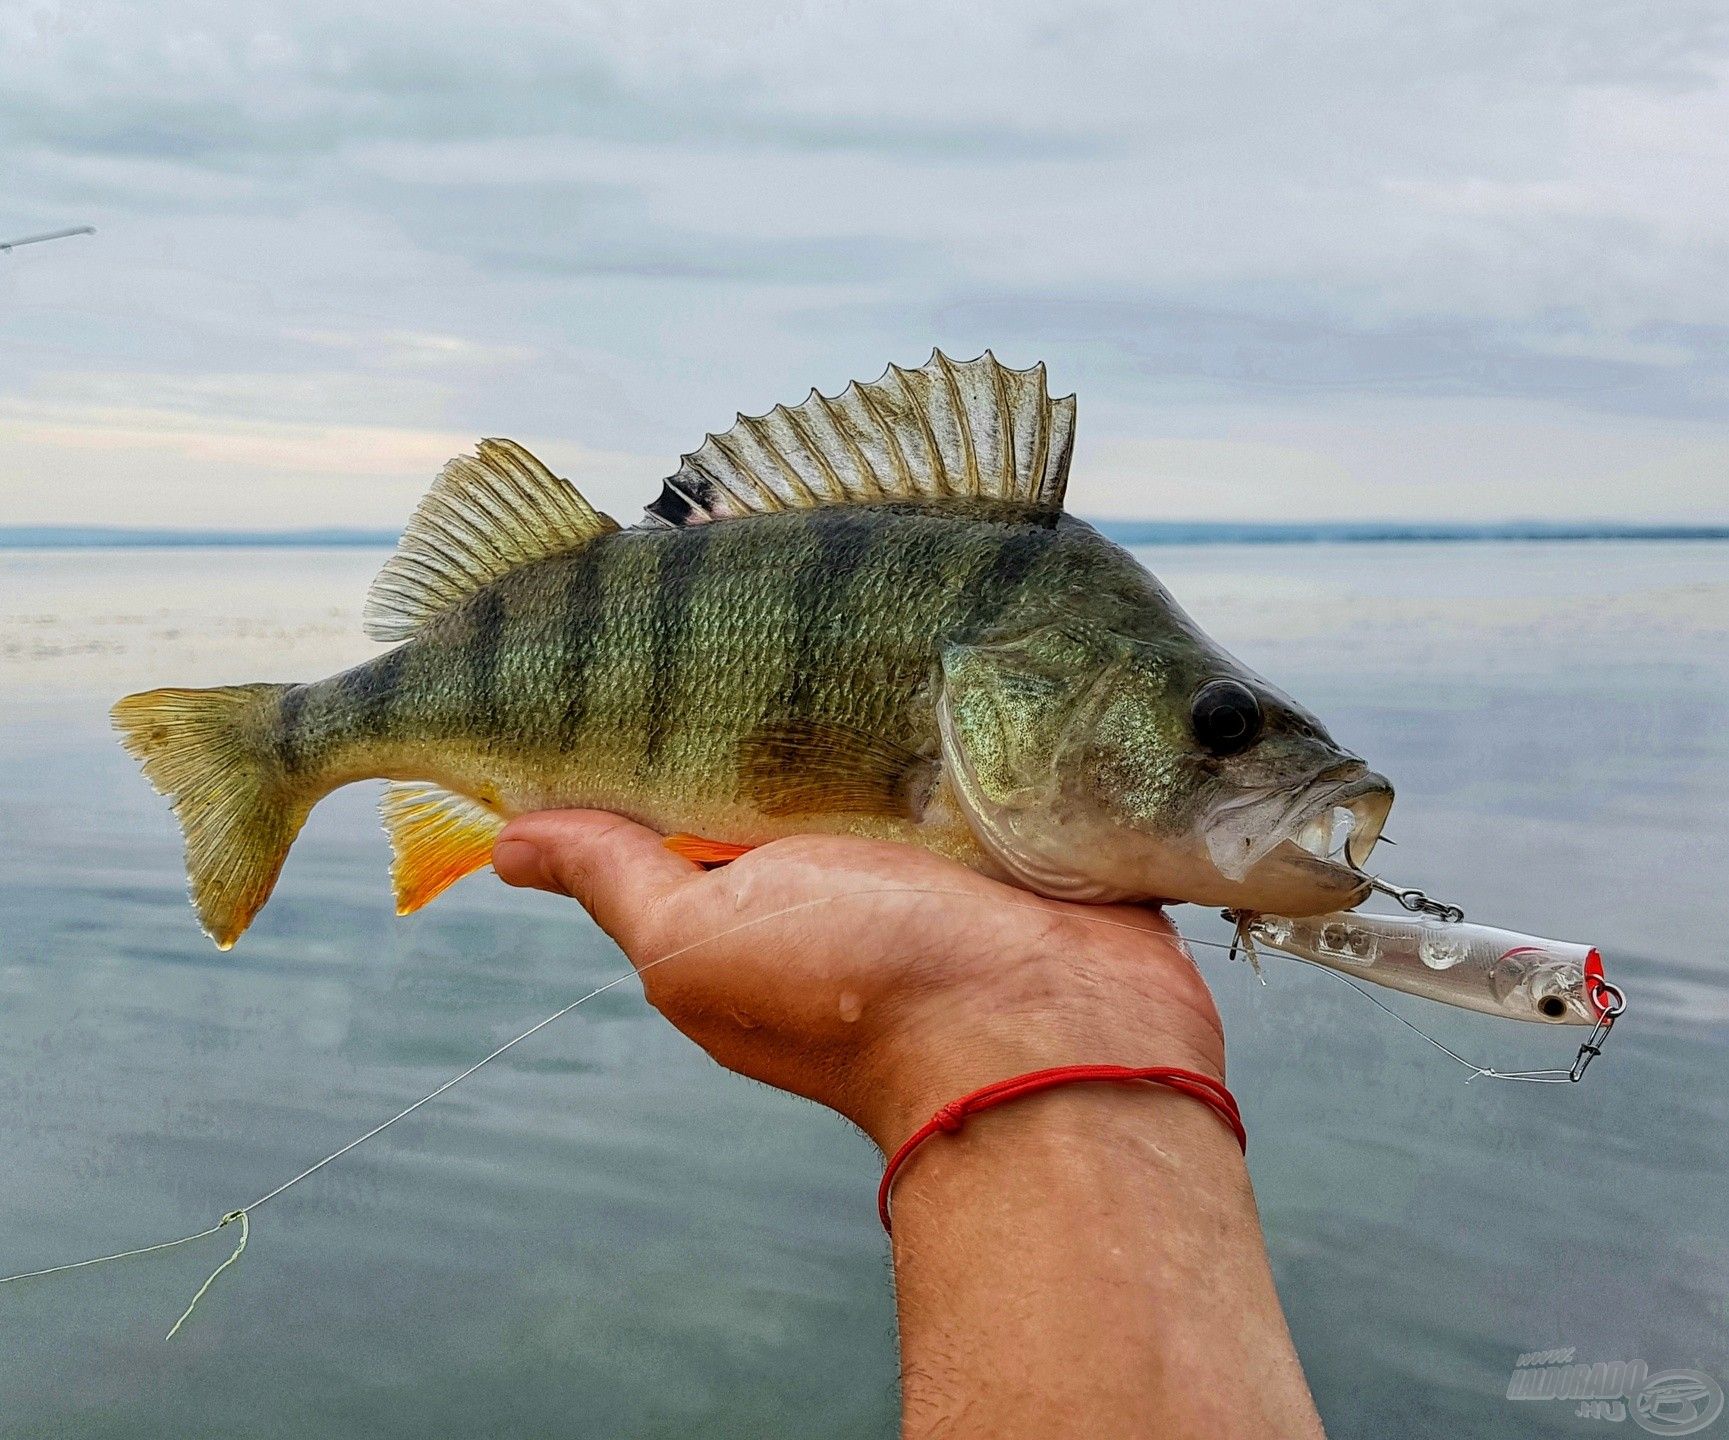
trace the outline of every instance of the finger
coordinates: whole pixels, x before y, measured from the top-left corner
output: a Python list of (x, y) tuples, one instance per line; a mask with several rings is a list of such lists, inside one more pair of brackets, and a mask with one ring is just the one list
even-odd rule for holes
[(658, 905), (682, 887), (705, 876), (702, 868), (666, 850), (659, 833), (613, 814), (597, 810), (544, 811), (516, 819), (501, 834), (494, 848), (494, 867), (506, 883), (564, 894), (576, 899), (627, 952), (632, 952), (646, 922)]

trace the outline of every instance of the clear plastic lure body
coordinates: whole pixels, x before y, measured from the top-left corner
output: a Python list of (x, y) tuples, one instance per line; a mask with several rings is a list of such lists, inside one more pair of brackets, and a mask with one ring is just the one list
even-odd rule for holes
[(1248, 919), (1245, 933), (1258, 946), (1286, 953), (1358, 979), (1482, 1013), (1538, 1023), (1594, 1025), (1609, 1007), (1600, 953), (1591, 946), (1518, 933), (1473, 923), (1424, 917), (1339, 912), (1305, 918), (1259, 915)]

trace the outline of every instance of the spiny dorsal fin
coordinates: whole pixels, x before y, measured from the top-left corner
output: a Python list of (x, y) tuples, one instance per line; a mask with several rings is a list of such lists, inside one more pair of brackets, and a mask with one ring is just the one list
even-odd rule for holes
[(1003, 366), (987, 351), (974, 361), (957, 363), (937, 350), (923, 367), (910, 371), (891, 365), (876, 382), (851, 384), (833, 399), (816, 392), (794, 410), (781, 405), (763, 416), (739, 418), (732, 431), (708, 437), (663, 484), (662, 494), (647, 508), (647, 524), (681, 527), (757, 513), (887, 499), (999, 498), (1060, 510), (1067, 481), (1075, 414), (1074, 397), (1049, 398), (1042, 363), (1022, 371)]
[(365, 605), (365, 630), (374, 640), (405, 640), (432, 617), (449, 610), (486, 585), (522, 565), (580, 547), (596, 537), (619, 529), (617, 522), (595, 510), (569, 482), (559, 478), (514, 441), (492, 439), (480, 441), (475, 457), (462, 456), (449, 461), (409, 522), (396, 552), (374, 580)]

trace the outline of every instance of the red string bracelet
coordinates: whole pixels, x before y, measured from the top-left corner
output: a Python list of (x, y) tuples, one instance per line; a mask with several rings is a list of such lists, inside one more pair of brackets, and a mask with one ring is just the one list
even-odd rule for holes
[(938, 1132), (950, 1134), (960, 1131), (967, 1117), (1018, 1098), (1073, 1082), (1109, 1081), (1116, 1082), (1145, 1081), (1163, 1085), (1206, 1103), (1225, 1121), (1246, 1153), (1246, 1134), (1235, 1098), (1221, 1082), (1205, 1074), (1176, 1067), (1136, 1067), (1102, 1064), (1058, 1066), (993, 1082), (940, 1107), (927, 1122), (906, 1139), (889, 1158), (879, 1185), (877, 1200), (879, 1217), (886, 1232), (892, 1230), (889, 1203), (891, 1188), (898, 1173), (917, 1148)]

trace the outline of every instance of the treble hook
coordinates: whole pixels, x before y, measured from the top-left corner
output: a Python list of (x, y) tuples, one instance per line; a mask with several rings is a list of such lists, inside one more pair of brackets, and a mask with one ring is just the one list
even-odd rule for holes
[(1258, 951), (1250, 928), (1257, 917), (1257, 912), (1242, 910), (1223, 910), (1220, 917), (1232, 923), (1234, 927), (1229, 947), (1229, 959), (1236, 960), (1242, 954), (1265, 986), (1266, 982), (1261, 969)]

